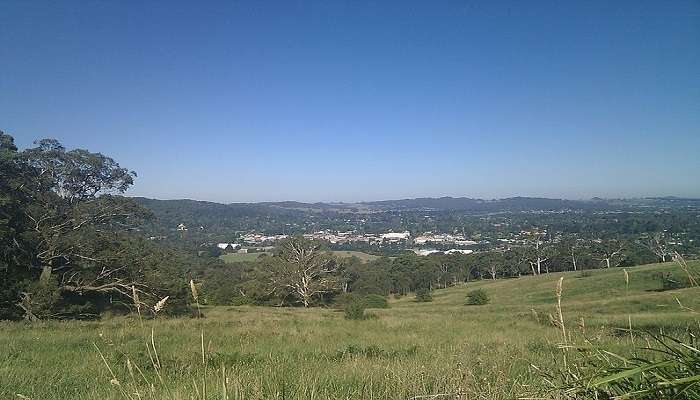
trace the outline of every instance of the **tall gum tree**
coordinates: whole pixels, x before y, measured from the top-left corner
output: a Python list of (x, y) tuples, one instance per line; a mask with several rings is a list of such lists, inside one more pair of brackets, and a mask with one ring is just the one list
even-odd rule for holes
[[(140, 279), (139, 271), (134, 269), (130, 262), (124, 262), (124, 252), (119, 235), (139, 226), (151, 214), (130, 199), (121, 196), (133, 183), (135, 173), (122, 167), (110, 157), (81, 149), (67, 150), (55, 139), (44, 139), (34, 143), (37, 146), (17, 153), (17, 161), (21, 167), (23, 181), (21, 186), (16, 188), (19, 195), (27, 200), (21, 209), (22, 217), (26, 223), (22, 232), (15, 235), (15, 241), (26, 255), (28, 265), (24, 267), (35, 277), (43, 276), (40, 282), (55, 281), (59, 292), (79, 296), (90, 294), (119, 295), (133, 300), (134, 293), (150, 294), (151, 290)], [(20, 305), (31, 319), (31, 293), (26, 291)]]

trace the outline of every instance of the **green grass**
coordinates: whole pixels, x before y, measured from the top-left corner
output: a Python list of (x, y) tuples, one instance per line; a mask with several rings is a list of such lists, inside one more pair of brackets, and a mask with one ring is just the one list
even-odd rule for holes
[[(262, 253), (227, 253), (221, 255), (219, 258), (227, 263), (244, 262), (248, 262), (255, 261)], [(374, 255), (358, 251), (332, 251), (333, 254), (343, 258), (356, 257), (363, 262), (370, 262), (381, 257)], [(264, 253), (270, 255), (272, 253)]]
[(271, 253), (257, 252), (259, 253), (228, 253), (222, 254), (219, 258), (223, 261), (227, 263), (243, 262), (247, 262), (256, 261), (260, 255), (264, 254), (271, 255)]
[(343, 258), (356, 257), (363, 262), (367, 262), (375, 260), (380, 258), (380, 256), (373, 255), (366, 253), (358, 251), (332, 251), (333, 254), (339, 257)]
[[(435, 399), (473, 398), (500, 399), (541, 396), (549, 387), (532, 365), (551, 372), (561, 367), (560, 332), (547, 322), (547, 313), (554, 313), (554, 287), (559, 277), (564, 276), (562, 307), (565, 321), (574, 341), (584, 340), (577, 321), (584, 317), (587, 336), (621, 353), (629, 352), (630, 345), (627, 336), (616, 331), (615, 327), (626, 327), (630, 316), (634, 328), (682, 332), (687, 326), (698, 327), (698, 314), (680, 309), (676, 298), (686, 307), (700, 311), (700, 289), (694, 288), (657, 292), (659, 285), (653, 278), (654, 273), (666, 269), (681, 277), (678, 267), (671, 263), (629, 268), (630, 284), (626, 291), (622, 269), (599, 270), (584, 278), (576, 272), (506, 280), (472, 282), (467, 285), (434, 291), (432, 303), (416, 303), (411, 296), (392, 301), (389, 309), (370, 310), (377, 318), (361, 321), (344, 320), (343, 313), (327, 309), (243, 307), (205, 308), (206, 319), (161, 319), (145, 322), (142, 329), (136, 317), (119, 317), (97, 322), (0, 323), (0, 398), (15, 398), (18, 393), (33, 399), (124, 399), (92, 343), (99, 347), (128, 395), (133, 392), (126, 364), (127, 360), (141, 367), (146, 378), (156, 383), (156, 399), (195, 399), (205, 370), (201, 358), (200, 331), (204, 331), (209, 399), (223, 399), (223, 382), (227, 382), (228, 398), (265, 399), (408, 399), (417, 396), (448, 394)], [(153, 327), (166, 388), (158, 383), (145, 344)], [(466, 293), (477, 288), (486, 290), (492, 302), (478, 307), (464, 305)], [(149, 398), (146, 385), (138, 384), (143, 399)], [(541, 322), (536, 322), (531, 309), (536, 310)]]
[[(273, 255), (268, 252), (266, 253), (230, 253), (222, 254), (219, 258), (226, 263), (245, 262), (256, 261), (261, 254)], [(351, 251), (340, 250), (336, 251), (332, 251), (333, 254), (339, 257), (358, 257), (362, 262), (366, 262), (378, 259), (381, 257), (370, 254), (364, 253), (360, 251)]]

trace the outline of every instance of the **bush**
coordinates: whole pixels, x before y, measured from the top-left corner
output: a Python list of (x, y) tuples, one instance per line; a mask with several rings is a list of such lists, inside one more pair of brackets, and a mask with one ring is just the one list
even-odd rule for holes
[(365, 306), (364, 302), (360, 299), (354, 298), (345, 306), (345, 319), (352, 320), (362, 320), (367, 319), (367, 315), (365, 313)]
[(54, 316), (55, 308), (60, 299), (60, 292), (56, 281), (48, 275), (42, 273), (42, 277), (40, 281), (30, 283), (21, 298), (20, 306), (26, 313), (25, 318), (32, 320), (37, 319), (47, 319)]
[(424, 288), (423, 288), (416, 290), (416, 301), (419, 302), (429, 302), (433, 301), (431, 293), (428, 289)]
[(238, 306), (247, 305), (251, 303), (250, 298), (246, 297), (239, 295), (240, 296), (235, 296), (231, 299), (230, 304), (230, 305), (234, 306)]
[(370, 294), (363, 297), (364, 304), (366, 308), (389, 308), (389, 305), (385, 297), (380, 295), (374, 294)]
[(486, 291), (482, 289), (478, 289), (473, 291), (472, 291), (467, 294), (467, 300), (466, 305), (484, 305), (489, 303), (490, 299)]
[(351, 303), (355, 301), (359, 298), (356, 294), (352, 293), (342, 293), (337, 295), (333, 298), (333, 302), (331, 307), (336, 309), (343, 310)]
[(365, 308), (388, 308), (389, 306), (386, 298), (383, 296), (375, 294), (371, 294), (364, 296), (360, 296), (354, 293), (344, 293), (336, 296), (333, 300), (332, 308), (345, 310), (350, 305), (356, 302), (362, 303)]

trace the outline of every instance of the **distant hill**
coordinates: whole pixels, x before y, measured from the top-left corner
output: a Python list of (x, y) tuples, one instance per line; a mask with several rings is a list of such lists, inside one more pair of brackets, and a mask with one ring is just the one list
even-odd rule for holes
[(533, 210), (547, 210), (580, 209), (597, 207), (598, 208), (606, 202), (596, 202), (541, 198), (523, 197), (519, 197), (491, 200), (474, 199), (465, 197), (441, 197), (439, 198), (423, 198), (367, 202), (362, 204), (364, 204), (382, 209), (419, 209), (449, 211), (510, 211)]
[(306, 212), (322, 212), (326, 211), (349, 212), (364, 210), (384, 211), (391, 210), (428, 210), (451, 211), (472, 211), (545, 210), (572, 209), (600, 207), (608, 202), (600, 199), (596, 201), (584, 201), (526, 197), (517, 197), (491, 200), (475, 199), (464, 197), (421, 198), (375, 201), (355, 203), (308, 203), (293, 201), (249, 203), (236, 203), (224, 204), (212, 202), (183, 199), (173, 200), (159, 200), (140, 197), (134, 199), (158, 214), (175, 212), (187, 214), (218, 213), (223, 217), (230, 216), (253, 216), (286, 213), (295, 211)]
[(135, 197), (136, 202), (152, 211), (156, 219), (146, 226), (149, 231), (162, 233), (173, 230), (181, 223), (186, 225), (191, 230), (204, 225), (210, 231), (230, 231), (232, 227), (241, 230), (260, 230), (268, 227), (302, 220), (308, 212), (285, 206), (279, 206), (269, 203), (243, 203), (223, 204), (211, 202), (184, 199), (174, 200), (159, 200), (140, 197)]
[[(422, 198), (375, 201), (356, 203), (305, 203), (296, 201), (224, 204), (212, 202), (182, 199), (178, 200), (160, 200), (138, 197), (136, 201), (152, 211), (157, 219), (144, 228), (154, 233), (172, 231), (182, 222), (190, 228), (205, 227), (208, 232), (230, 233), (234, 231), (262, 231), (282, 233), (295, 233), (321, 229), (355, 229), (352, 220), (363, 220), (371, 214), (399, 212), (447, 212), (472, 213), (493, 213), (504, 212), (586, 210), (591, 211), (623, 211), (650, 207), (673, 208), (700, 207), (700, 200), (675, 198), (610, 199), (572, 200), (528, 197), (517, 197), (489, 200), (458, 197)], [(373, 222), (386, 223), (375, 229), (394, 229), (392, 217), (373, 218)]]
[(153, 233), (164, 233), (173, 231), (180, 223), (185, 224), (190, 230), (205, 226), (208, 232), (229, 233), (233, 230), (246, 231), (254, 230), (286, 233), (322, 229), (324, 225), (318, 225), (318, 220), (344, 221), (343, 214), (401, 211), (421, 211), (425, 210), (467, 212), (514, 211), (535, 209), (554, 210), (583, 207), (590, 203), (553, 199), (519, 198), (496, 200), (486, 200), (448, 197), (393, 200), (358, 203), (306, 203), (293, 201), (252, 203), (238, 203), (224, 204), (212, 202), (183, 199), (175, 200), (158, 200), (136, 196), (135, 200), (152, 211), (156, 219), (143, 228)]

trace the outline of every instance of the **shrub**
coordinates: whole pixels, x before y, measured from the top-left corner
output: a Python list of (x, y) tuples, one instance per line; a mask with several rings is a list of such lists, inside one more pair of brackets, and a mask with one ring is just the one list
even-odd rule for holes
[(31, 283), (27, 288), (26, 292), (23, 293), (20, 306), (26, 313), (25, 318), (32, 320), (37, 319), (45, 319), (50, 318), (54, 315), (55, 307), (60, 299), (60, 293), (56, 281), (48, 276), (45, 278), (43, 273), (40, 281)]
[(388, 302), (385, 297), (380, 295), (374, 294), (370, 294), (363, 297), (364, 304), (366, 308), (389, 308)]
[(467, 294), (467, 300), (466, 305), (484, 305), (489, 303), (490, 299), (486, 291), (482, 289), (478, 289), (473, 291), (472, 291)]
[(429, 302), (433, 301), (431, 293), (428, 289), (424, 288), (423, 288), (416, 290), (416, 297), (415, 297), (417, 302)]
[(336, 309), (344, 310), (349, 304), (358, 299), (357, 295), (353, 293), (343, 293), (336, 295), (333, 299), (332, 307)]
[(389, 306), (386, 298), (383, 296), (375, 294), (371, 294), (364, 296), (360, 296), (354, 293), (344, 293), (336, 296), (333, 300), (332, 308), (345, 310), (350, 305), (356, 302), (362, 303), (365, 308), (388, 308)]
[(345, 319), (352, 320), (363, 320), (367, 318), (367, 316), (365, 313), (365, 306), (364, 302), (360, 299), (354, 298), (345, 306)]
[(249, 305), (251, 302), (249, 298), (244, 296), (239, 295), (233, 297), (230, 302), (230, 305), (235, 306)]

